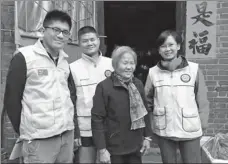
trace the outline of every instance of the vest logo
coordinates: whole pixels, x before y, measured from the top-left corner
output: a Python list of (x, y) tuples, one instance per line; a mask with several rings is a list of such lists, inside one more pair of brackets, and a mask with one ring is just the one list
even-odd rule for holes
[(191, 79), (190, 75), (186, 74), (182, 74), (181, 76), (181, 80), (186, 83), (190, 81)]
[(47, 76), (48, 74), (48, 70), (46, 69), (38, 69), (38, 76)]
[(104, 74), (105, 74), (106, 77), (110, 77), (112, 72), (110, 71), (112, 70), (106, 70)]

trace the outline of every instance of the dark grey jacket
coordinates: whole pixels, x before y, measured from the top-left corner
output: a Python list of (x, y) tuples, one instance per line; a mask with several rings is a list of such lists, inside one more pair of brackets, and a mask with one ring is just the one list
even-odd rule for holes
[[(112, 75), (103, 81), (98, 84), (95, 94), (93, 98), (92, 119), (92, 130), (94, 142), (97, 148), (100, 149), (107, 148), (111, 155), (117, 155), (128, 154), (140, 149), (142, 145), (143, 137), (150, 136), (152, 132), (149, 119), (148, 113), (144, 118), (146, 126), (147, 127), (135, 130), (130, 130), (131, 126), (130, 112), (130, 108), (129, 95), (127, 89), (122, 86), (117, 78)], [(144, 89), (142, 82), (136, 78), (133, 78), (133, 82), (137, 88), (140, 93), (143, 100), (146, 108), (148, 109), (146, 103)]]

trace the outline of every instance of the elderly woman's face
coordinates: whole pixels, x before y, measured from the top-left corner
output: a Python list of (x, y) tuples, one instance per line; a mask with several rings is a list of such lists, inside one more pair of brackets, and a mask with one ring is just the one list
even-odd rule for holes
[(115, 71), (121, 76), (123, 77), (121, 78), (128, 79), (132, 77), (133, 73), (135, 70), (136, 65), (132, 54), (128, 53), (124, 53), (126, 54), (123, 54), (119, 61), (118, 61), (116, 70)]

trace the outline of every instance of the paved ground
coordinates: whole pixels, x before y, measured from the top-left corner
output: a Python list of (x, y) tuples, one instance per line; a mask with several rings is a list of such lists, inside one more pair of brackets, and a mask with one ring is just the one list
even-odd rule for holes
[(143, 156), (143, 163), (162, 163), (161, 157), (160, 154), (160, 150), (157, 148), (150, 148), (150, 152), (147, 154), (149, 155)]
[[(143, 163), (162, 163), (160, 152), (159, 148), (155, 147), (152, 147), (147, 155), (143, 156)], [(202, 162), (205, 163), (210, 163), (207, 158), (206, 158), (204, 154), (203, 155)], [(201, 145), (207, 141), (210, 137), (204, 137), (200, 140), (202, 141), (201, 144)], [(178, 163), (181, 163), (180, 156), (178, 153)], [(14, 162), (10, 161), (13, 163), (17, 163), (15, 160)]]

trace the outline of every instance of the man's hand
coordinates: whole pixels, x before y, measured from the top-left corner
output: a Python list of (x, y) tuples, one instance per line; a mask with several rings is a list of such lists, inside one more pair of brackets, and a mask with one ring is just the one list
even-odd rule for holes
[(148, 154), (147, 153), (150, 147), (150, 141), (146, 139), (144, 139), (141, 150), (139, 151), (143, 154), (142, 155)]
[(99, 150), (99, 159), (100, 163), (111, 163), (110, 156), (110, 154), (107, 149), (103, 149)]
[(81, 138), (76, 138), (74, 141), (74, 147), (80, 147), (82, 145), (81, 142)]

